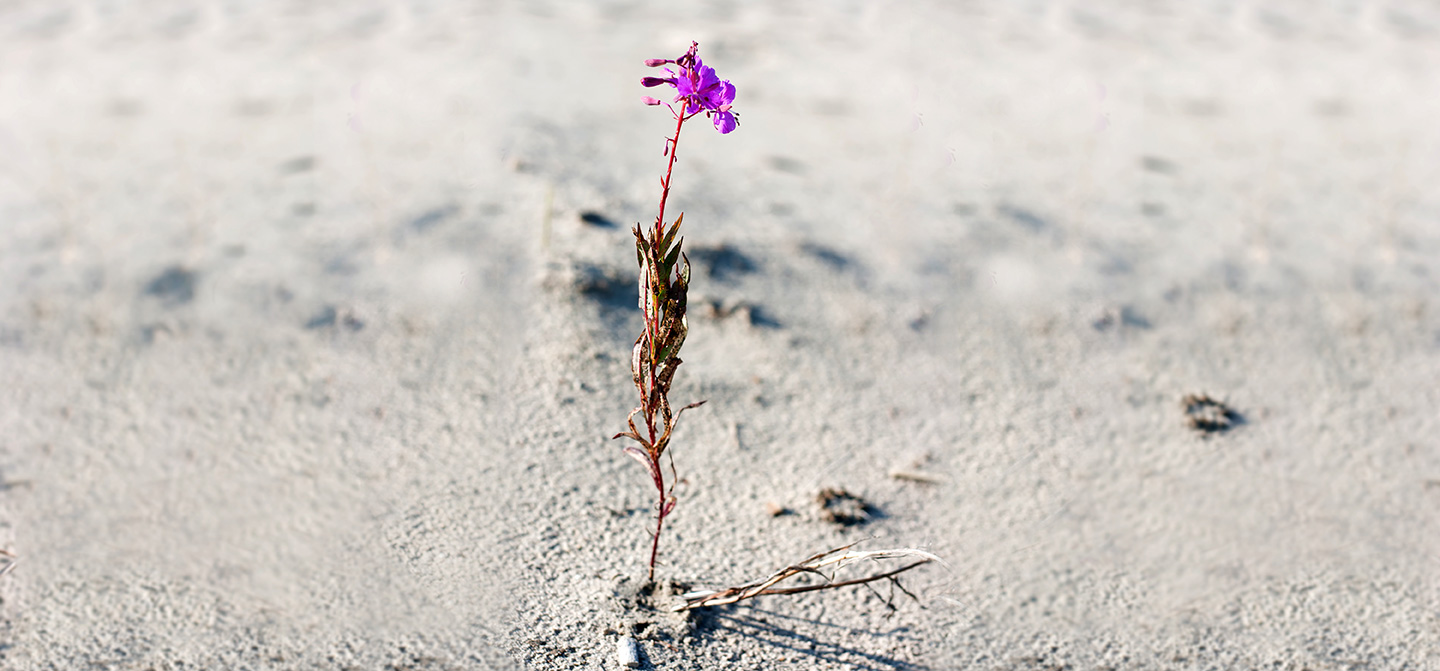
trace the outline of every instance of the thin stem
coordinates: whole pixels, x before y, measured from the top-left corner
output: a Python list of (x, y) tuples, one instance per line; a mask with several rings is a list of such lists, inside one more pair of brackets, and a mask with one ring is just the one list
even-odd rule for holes
[(657, 526), (652, 543), (652, 550), (649, 563), (649, 572), (648, 581), (653, 582), (655, 567), (658, 555), (658, 545), (661, 532), (663, 527), (665, 498), (663, 492), (660, 494), (659, 507), (657, 513)]
[[(656, 437), (655, 414), (657, 409), (653, 397), (657, 379), (656, 369), (660, 362), (656, 362), (657, 346), (660, 335), (660, 314), (646, 314), (646, 327), (650, 334), (648, 363), (649, 383), (648, 397), (641, 400), (645, 409), (646, 425), (651, 445), (655, 444)], [(688, 101), (682, 101), (681, 112), (676, 114), (677, 124), (673, 137), (669, 139), (669, 155), (666, 175), (662, 182), (662, 191), (657, 218), (652, 237), (652, 253), (657, 255), (663, 252), (656, 247), (663, 238), (665, 210), (667, 204), (678, 147), (678, 142), (684, 122), (695, 116), (683, 114)], [(658, 278), (662, 282), (668, 282), (669, 278)]]
[(659, 206), (659, 213), (657, 217), (657, 238), (664, 224), (664, 214), (670, 189), (670, 183), (678, 145), (678, 140), (683, 124), (690, 116), (683, 114), (684, 106), (689, 101), (682, 101), (682, 113), (676, 114), (677, 122), (674, 137), (670, 139), (669, 158), (666, 177), (662, 183), (662, 195)]
[(666, 512), (665, 506), (666, 502), (663, 473), (656, 458), (652, 457), (654, 478), (653, 482), (657, 488), (657, 527), (652, 542), (652, 551), (649, 564), (649, 580), (653, 581), (654, 570), (658, 555), (658, 545)]
[(805, 586), (789, 588), (768, 588), (755, 593), (754, 596), (775, 595), (795, 594), (826, 589), (831, 589), (871, 582), (891, 577), (927, 563), (931, 560), (922, 560), (894, 570), (864, 578)]
[[(650, 308), (645, 311), (645, 327), (649, 337), (649, 348), (647, 360), (649, 386), (642, 395), (641, 405), (649, 438), (648, 446), (654, 467), (654, 483), (657, 488), (657, 519), (649, 565), (649, 580), (653, 582), (659, 542), (666, 513), (667, 498), (663, 476), (658, 462), (660, 454), (656, 449), (657, 435), (656, 414), (660, 405), (657, 395), (658, 383), (658, 367), (662, 362), (656, 360), (659, 353), (662, 317), (660, 313), (662, 306), (658, 301), (646, 300)], [(669, 195), (680, 134), (684, 123), (696, 114), (684, 114), (688, 101), (682, 101), (680, 111), (674, 113), (677, 122), (674, 134), (668, 141), (668, 159), (666, 175), (662, 180), (662, 192), (656, 222), (651, 232), (650, 247), (651, 258), (643, 261), (658, 270), (664, 251), (659, 246), (664, 237), (665, 225), (665, 211)], [(645, 291), (652, 291), (656, 282), (668, 285), (670, 277), (652, 277)]]

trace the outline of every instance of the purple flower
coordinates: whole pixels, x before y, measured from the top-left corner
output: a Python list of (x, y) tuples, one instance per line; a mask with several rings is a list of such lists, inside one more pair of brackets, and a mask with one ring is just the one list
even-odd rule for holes
[(668, 63), (676, 64), (676, 69), (666, 68), (667, 77), (644, 77), (641, 82), (643, 86), (650, 87), (666, 84), (676, 88), (677, 94), (672, 102), (682, 103), (681, 114), (694, 115), (704, 111), (718, 131), (725, 135), (738, 127), (738, 115), (730, 109), (736, 94), (735, 87), (727, 80), (721, 80), (712, 68), (704, 64), (697, 54), (698, 44), (694, 43), (685, 55), (673, 61), (662, 59), (649, 59), (645, 64), (652, 67)]
[(716, 87), (707, 101), (707, 114), (718, 131), (724, 135), (738, 128), (738, 116), (730, 109), (735, 96), (735, 87), (727, 80)]
[(713, 68), (704, 65), (697, 56), (692, 67), (683, 69), (676, 77), (677, 96), (675, 102), (685, 101), (687, 105), (687, 114), (697, 114), (701, 109), (712, 109), (716, 106), (714, 102), (721, 83)]

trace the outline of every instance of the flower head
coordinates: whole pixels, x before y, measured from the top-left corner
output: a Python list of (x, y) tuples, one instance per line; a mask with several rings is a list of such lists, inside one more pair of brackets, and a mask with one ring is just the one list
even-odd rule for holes
[(676, 68), (665, 68), (668, 77), (646, 77), (642, 79), (642, 86), (651, 87), (667, 84), (675, 88), (677, 94), (672, 102), (681, 103), (681, 114), (692, 116), (703, 111), (720, 133), (725, 134), (738, 128), (738, 115), (731, 109), (736, 93), (735, 87), (727, 80), (721, 80), (712, 68), (705, 65), (698, 55), (698, 43), (693, 43), (685, 55), (672, 61), (665, 59), (649, 59), (645, 63), (652, 67), (672, 62)]
[(738, 127), (738, 115), (730, 110), (735, 96), (735, 88), (728, 80), (722, 82), (711, 92), (707, 101), (707, 114), (718, 131), (725, 135)]

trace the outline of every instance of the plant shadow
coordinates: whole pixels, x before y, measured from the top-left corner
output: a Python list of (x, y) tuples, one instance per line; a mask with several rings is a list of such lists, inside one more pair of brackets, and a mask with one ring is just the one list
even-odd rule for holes
[[(742, 605), (731, 605), (699, 609), (693, 612), (693, 635), (702, 642), (736, 634), (767, 646), (810, 657), (815, 661), (861, 671), (928, 671), (931, 667), (897, 658), (835, 643), (833, 639), (845, 635), (852, 638), (861, 637), (876, 639), (911, 636), (907, 626), (883, 632), (844, 626), (813, 619), (802, 618)], [(818, 637), (796, 631), (796, 625), (825, 628), (834, 631), (835, 637)]]

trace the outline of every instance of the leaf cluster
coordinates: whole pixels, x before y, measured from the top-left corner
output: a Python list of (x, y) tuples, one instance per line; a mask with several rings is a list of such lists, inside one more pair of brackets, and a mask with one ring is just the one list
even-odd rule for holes
[[(667, 447), (679, 414), (688, 409), (701, 405), (703, 401), (673, 411), (668, 396), (675, 373), (682, 361), (678, 355), (687, 335), (686, 303), (691, 271), (690, 262), (682, 250), (683, 238), (677, 234), (683, 222), (683, 213), (668, 229), (661, 223), (648, 232), (637, 225), (632, 229), (636, 239), (636, 256), (639, 267), (639, 305), (645, 318), (645, 329), (637, 339), (632, 351), (632, 378), (641, 398), (641, 404), (632, 410), (627, 420), (630, 430), (616, 435), (631, 438), (643, 448), (627, 447), (625, 452), (645, 465), (658, 489), (665, 490), (658, 462)], [(675, 503), (670, 496), (662, 507), (662, 517)], [(636, 414), (642, 415), (645, 431), (636, 426)]]

